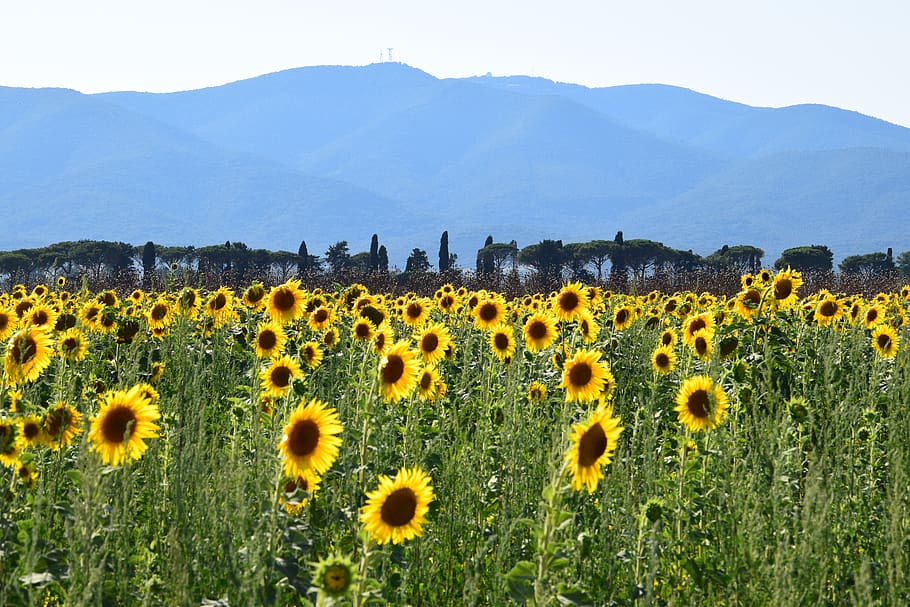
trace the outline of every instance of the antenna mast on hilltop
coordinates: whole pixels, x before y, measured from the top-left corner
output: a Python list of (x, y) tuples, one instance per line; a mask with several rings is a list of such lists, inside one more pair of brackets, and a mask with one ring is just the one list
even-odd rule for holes
[(389, 47), (387, 48), (388, 52), (387, 61), (390, 62), (392, 62), (393, 61), (392, 56), (393, 47)]

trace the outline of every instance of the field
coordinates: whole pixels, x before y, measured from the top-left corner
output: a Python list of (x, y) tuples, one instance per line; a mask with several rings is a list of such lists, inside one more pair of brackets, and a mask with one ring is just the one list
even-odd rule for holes
[(873, 296), (803, 292), (800, 273), (785, 271), (743, 276), (740, 294), (729, 297), (696, 292), (621, 294), (570, 282), (554, 292), (507, 299), (499, 293), (448, 285), (427, 296), (372, 293), (359, 284), (308, 290), (295, 282), (239, 289), (166, 288), (158, 292), (69, 289), (66, 283), (13, 288), (0, 296), (3, 379), (0, 385), (0, 606), (253, 605), (864, 605), (910, 605), (910, 287)]

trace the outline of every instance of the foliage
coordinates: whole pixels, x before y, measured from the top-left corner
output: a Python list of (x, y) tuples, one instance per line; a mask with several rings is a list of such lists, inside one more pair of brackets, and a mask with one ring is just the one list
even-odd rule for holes
[(811, 245), (791, 248), (784, 250), (779, 258), (775, 261), (774, 266), (778, 270), (790, 267), (795, 270), (806, 271), (830, 271), (833, 266), (833, 254), (825, 245)]

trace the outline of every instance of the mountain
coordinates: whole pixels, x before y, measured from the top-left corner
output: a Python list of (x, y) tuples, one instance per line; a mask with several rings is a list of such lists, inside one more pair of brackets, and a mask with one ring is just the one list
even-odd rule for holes
[(468, 268), (487, 234), (524, 246), (548, 237), (576, 241), (612, 237), (620, 228), (628, 238), (649, 238), (706, 255), (724, 244), (751, 244), (765, 248), (770, 263), (783, 247), (827, 243), (838, 257), (894, 247), (895, 252), (910, 249), (910, 236), (899, 229), (910, 224), (910, 129), (833, 107), (805, 105), (776, 109), (753, 107), (670, 86), (652, 84), (594, 88), (520, 76), (440, 79), (400, 63), (385, 63), (359, 67), (328, 66), (292, 69), (211, 88), (164, 94), (121, 92), (86, 95), (71, 90), (0, 88), (0, 203), (10, 224), (3, 250), (82, 238), (202, 245), (232, 240), (275, 250), (294, 250), (303, 238), (315, 254), (339, 240), (349, 240), (352, 252), (366, 249), (374, 232), (399, 266), (414, 246), (435, 253), (441, 231), (449, 230), (451, 248)]

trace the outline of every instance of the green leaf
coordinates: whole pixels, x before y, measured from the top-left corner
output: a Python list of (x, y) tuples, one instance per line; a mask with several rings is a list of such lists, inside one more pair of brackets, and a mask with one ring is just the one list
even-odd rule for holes
[(535, 565), (530, 561), (519, 561), (509, 572), (506, 577), (510, 597), (515, 601), (523, 604), (533, 597), (533, 591), (532, 582), (536, 576)]

